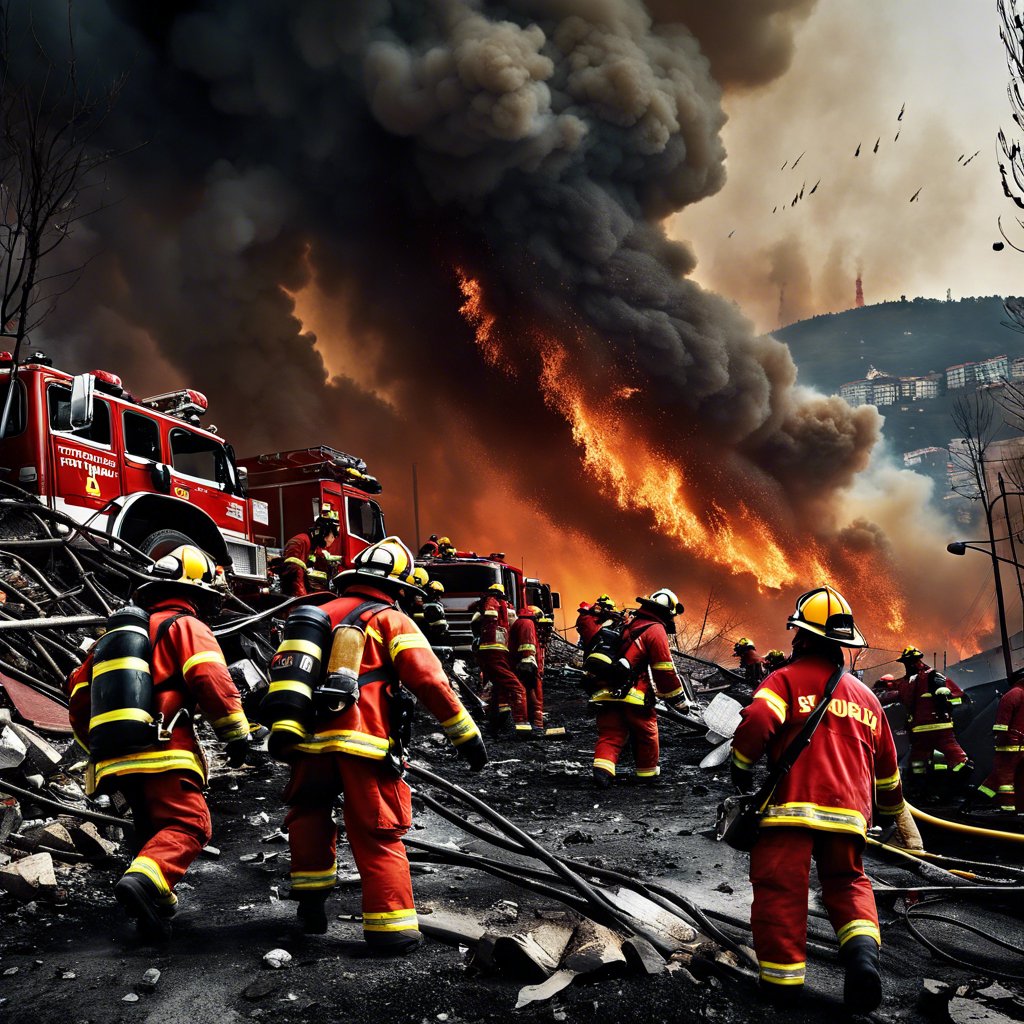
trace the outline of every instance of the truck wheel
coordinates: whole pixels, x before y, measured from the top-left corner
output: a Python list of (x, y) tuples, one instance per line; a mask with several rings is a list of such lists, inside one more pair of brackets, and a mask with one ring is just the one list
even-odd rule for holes
[(176, 530), (170, 529), (163, 529), (154, 532), (145, 538), (138, 546), (144, 553), (157, 560), (181, 545), (195, 543), (191, 538)]

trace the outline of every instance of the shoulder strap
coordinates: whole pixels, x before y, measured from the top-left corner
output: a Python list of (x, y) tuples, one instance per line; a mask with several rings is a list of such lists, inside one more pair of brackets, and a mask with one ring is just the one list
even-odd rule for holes
[(376, 613), (395, 606), (390, 603), (371, 599), (362, 602), (353, 608), (337, 625), (364, 625)]
[(641, 628), (628, 638), (628, 641), (625, 645), (622, 652), (623, 653), (636, 643), (646, 631), (658, 623), (652, 621), (647, 623), (642, 624)]
[(173, 624), (182, 618), (189, 617), (191, 613), (185, 612), (179, 612), (170, 616), (161, 623), (158, 627), (152, 643), (152, 649), (155, 650), (158, 645), (165, 637)]
[(845, 664), (838, 667), (827, 682), (822, 699), (811, 713), (799, 734), (789, 745), (756, 795), (756, 804), (760, 810), (766, 807), (780, 781), (790, 770), (801, 753), (809, 744), (815, 731), (827, 710), (839, 681), (846, 673)]

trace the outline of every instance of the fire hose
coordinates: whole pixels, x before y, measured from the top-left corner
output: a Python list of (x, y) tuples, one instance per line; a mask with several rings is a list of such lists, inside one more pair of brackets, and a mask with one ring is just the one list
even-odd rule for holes
[(1024, 833), (1016, 833), (950, 821), (927, 813), (907, 803), (907, 805), (914, 818), (934, 826), (963, 834), (1017, 843), (1024, 843)]
[[(643, 937), (664, 956), (670, 956), (675, 947), (619, 909), (605, 895), (588, 884), (581, 876), (586, 875), (616, 882), (641, 894), (678, 919), (682, 910), (689, 916), (683, 921), (691, 927), (695, 924), (722, 946), (753, 965), (747, 952), (713, 924), (700, 909), (684, 898), (663, 887), (644, 883), (613, 871), (563, 859), (551, 853), (488, 805), (454, 784), (418, 766), (410, 764), (406, 766), (410, 774), (435, 785), (472, 807), (497, 829), (497, 833), (468, 821), (422, 791), (417, 792), (417, 797), (442, 817), (473, 836), (514, 854), (537, 858), (550, 870), (530, 869), (459, 851), (460, 864), (479, 868), (516, 884), (524, 884), (528, 876), (533, 886), (544, 885), (545, 894), (556, 898), (598, 921)], [(548, 885), (551, 881), (566, 883), (576, 890), (576, 894), (567, 894)], [(434, 856), (446, 856), (454, 853), (444, 848), (435, 848), (430, 851)], [(411, 843), (415, 848), (420, 841), (411, 839)]]

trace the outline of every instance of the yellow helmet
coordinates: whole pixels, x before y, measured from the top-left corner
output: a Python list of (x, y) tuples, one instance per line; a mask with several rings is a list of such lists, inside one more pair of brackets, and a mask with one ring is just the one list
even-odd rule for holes
[(603, 606), (609, 608), (609, 609), (614, 608), (615, 604), (612, 598), (607, 593), (603, 593), (597, 598), (594, 603), (595, 606)]
[(734, 653), (738, 653), (745, 649), (755, 649), (755, 644), (748, 638), (742, 637), (734, 644)]
[(901, 662), (910, 662), (918, 659), (923, 658), (923, 653), (918, 649), (912, 645), (908, 645), (903, 650), (900, 656), (897, 660)]
[(432, 592), (435, 596), (439, 596), (445, 593), (445, 589), (440, 580), (430, 580), (427, 584), (427, 589)]
[(823, 586), (804, 593), (797, 600), (795, 609), (787, 621), (787, 629), (802, 629), (834, 641), (844, 647), (859, 648), (867, 646), (867, 642), (855, 624), (851, 607), (844, 597), (831, 587)]
[(426, 570), (421, 567), (415, 567), (407, 579), (408, 582), (418, 587), (423, 588), (428, 584), (429, 576)]
[(353, 567), (335, 576), (332, 584), (337, 591), (357, 581), (364, 581), (389, 591), (409, 589), (411, 576), (415, 568), (413, 554), (398, 536), (390, 536), (363, 549), (353, 558)]
[(140, 586), (137, 593), (140, 598), (151, 595), (159, 588), (174, 587), (185, 596), (203, 594), (211, 598), (220, 596), (218, 585), (218, 568), (212, 558), (195, 545), (185, 544), (177, 547), (157, 560), (146, 570), (151, 579)]
[(503, 585), (499, 582), (491, 584), (487, 589), (489, 593), (490, 592), (501, 594), (503, 597), (505, 594), (505, 589)]

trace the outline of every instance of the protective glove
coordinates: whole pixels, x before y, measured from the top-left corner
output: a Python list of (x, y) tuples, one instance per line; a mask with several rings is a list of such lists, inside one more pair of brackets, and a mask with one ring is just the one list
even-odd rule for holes
[(753, 787), (753, 773), (732, 763), (730, 767), (731, 779), (735, 787), (742, 793), (748, 793), (752, 791)]
[(247, 736), (226, 743), (226, 752), (230, 768), (238, 768), (245, 764), (251, 750), (250, 738)]
[(665, 699), (665, 703), (669, 708), (682, 714), (688, 714), (691, 710), (691, 706), (685, 694), (685, 693), (669, 699)]
[(488, 756), (482, 738), (478, 735), (457, 745), (455, 749), (458, 753), (467, 763), (470, 772), (478, 772), (488, 763)]

